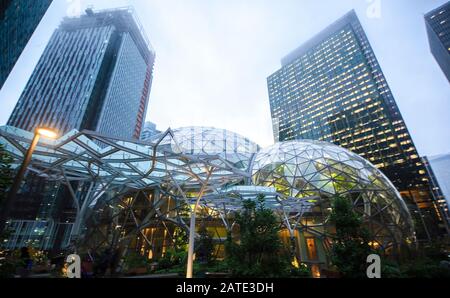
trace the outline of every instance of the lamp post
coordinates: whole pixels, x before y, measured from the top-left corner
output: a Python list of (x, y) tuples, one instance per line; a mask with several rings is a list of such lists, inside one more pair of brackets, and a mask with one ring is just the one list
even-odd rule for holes
[(46, 128), (37, 128), (35, 131), (34, 136), (20, 167), (15, 177), (12, 185), (9, 191), (6, 199), (4, 203), (3, 207), (0, 211), (0, 233), (3, 232), (6, 225), (7, 217), (9, 213), (12, 208), (15, 198), (27, 169), (32, 157), (32, 155), (38, 143), (41, 136), (44, 137), (53, 139), (57, 137), (56, 132), (50, 129)]
[(213, 169), (211, 168), (208, 172), (206, 181), (205, 182), (202, 186), (200, 192), (193, 209), (191, 212), (190, 225), (189, 232), (188, 255), (187, 263), (186, 278), (192, 278), (193, 276), (193, 260), (194, 250), (195, 234), (196, 212), (200, 201), (203, 196), (212, 173)]

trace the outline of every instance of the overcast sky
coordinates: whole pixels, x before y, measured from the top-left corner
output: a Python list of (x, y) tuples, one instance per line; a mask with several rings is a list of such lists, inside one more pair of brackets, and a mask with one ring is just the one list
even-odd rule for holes
[(0, 93), (0, 125), (5, 124), (52, 33), (65, 15), (73, 15), (81, 12), (90, 4), (96, 9), (110, 8), (130, 5), (134, 6), (157, 55), (147, 119), (156, 123), (160, 130), (193, 125), (213, 126), (231, 130), (248, 137), (263, 146), (272, 144), (273, 140), (266, 78), (280, 68), (280, 59), (350, 10), (355, 9), (365, 29), (416, 145), (421, 155), (433, 155), (450, 152), (450, 85), (430, 53), (422, 14), (446, 2), (445, 0), (226, 0), (54, 0)]

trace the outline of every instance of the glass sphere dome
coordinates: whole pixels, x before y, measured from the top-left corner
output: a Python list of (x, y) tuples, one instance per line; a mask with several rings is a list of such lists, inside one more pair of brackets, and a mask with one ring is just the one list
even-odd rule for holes
[(201, 127), (194, 126), (173, 129), (174, 138), (171, 142), (172, 151), (190, 155), (197, 155), (202, 156), (215, 155), (230, 163), (238, 169), (245, 170), (249, 168), (250, 162), (255, 153), (260, 149), (258, 145), (250, 140), (236, 133), (227, 130), (210, 127)]
[(380, 246), (385, 249), (389, 247), (414, 240), (413, 224), (407, 207), (399, 193), (385, 175), (365, 159), (350, 151), (330, 143), (306, 140), (278, 143), (257, 153), (254, 159), (252, 170), (252, 180), (255, 185), (269, 186), (274, 187), (285, 196), (314, 203), (314, 207), (303, 215), (309, 228), (322, 235), (333, 234), (333, 227), (328, 223), (333, 199), (338, 196), (350, 199), (353, 203), (354, 210), (360, 214), (370, 229), (375, 239), (374, 246)]

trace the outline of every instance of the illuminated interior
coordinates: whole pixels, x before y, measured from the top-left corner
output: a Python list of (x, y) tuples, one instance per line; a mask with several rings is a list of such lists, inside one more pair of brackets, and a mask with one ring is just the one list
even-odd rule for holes
[[(114, 246), (125, 254), (135, 252), (155, 261), (180, 242), (176, 240), (189, 230), (189, 220), (192, 208), (203, 188), (196, 216), (197, 232), (204, 226), (215, 242), (214, 256), (218, 259), (224, 258), (224, 241), (229, 233), (238, 240), (239, 229), (234, 222), (234, 216), (242, 207), (243, 200), (256, 200), (260, 194), (264, 196), (266, 206), (272, 209), (281, 222), (280, 236), (287, 249), (296, 256), (292, 263), (309, 265), (314, 276), (320, 276), (320, 270), (329, 266), (329, 254), (335, 229), (329, 220), (333, 198), (337, 196), (348, 198), (373, 234), (372, 245), (390, 254), (400, 252), (401, 248), (415, 241), (411, 216), (399, 193), (388, 179), (372, 164), (354, 153), (329, 143), (303, 140), (279, 143), (264, 149), (242, 136), (222, 129), (202, 127), (189, 127), (163, 132), (147, 143), (117, 140), (90, 132), (72, 132), (56, 140), (45, 139), (39, 143), (31, 164), (33, 170), (55, 180), (67, 183), (76, 181), (80, 186), (74, 190), (74, 199), (80, 207), (73, 222), (67, 223), (69, 234), (68, 239), (75, 239), (82, 250), (96, 250)], [(0, 140), (18, 165), (23, 157), (16, 145), (28, 146), (34, 135), (8, 126), (0, 128)], [(94, 185), (86, 193), (83, 184)], [(99, 141), (108, 145), (99, 147)]]

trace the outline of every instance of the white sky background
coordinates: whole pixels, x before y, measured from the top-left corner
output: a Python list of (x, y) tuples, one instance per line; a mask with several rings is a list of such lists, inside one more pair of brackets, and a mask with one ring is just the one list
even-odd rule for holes
[[(0, 125), (5, 124), (52, 33), (65, 15), (84, 10), (87, 5), (94, 5), (94, 9), (110, 8), (131, 5), (135, 7), (147, 34), (156, 51), (155, 73), (150, 98), (147, 120), (155, 122), (160, 130), (193, 125), (213, 126), (231, 130), (248, 137), (264, 147), (273, 143), (272, 128), (266, 78), (280, 68), (280, 59), (350, 10), (355, 9), (365, 29), (415, 143), (421, 155), (433, 155), (450, 152), (450, 85), (430, 53), (422, 14), (446, 2), (445, 0), (178, 0), (55, 0), (50, 8), (0, 93)], [(367, 11), (373, 1), (379, 1), (381, 8), (380, 17), (369, 17)]]

